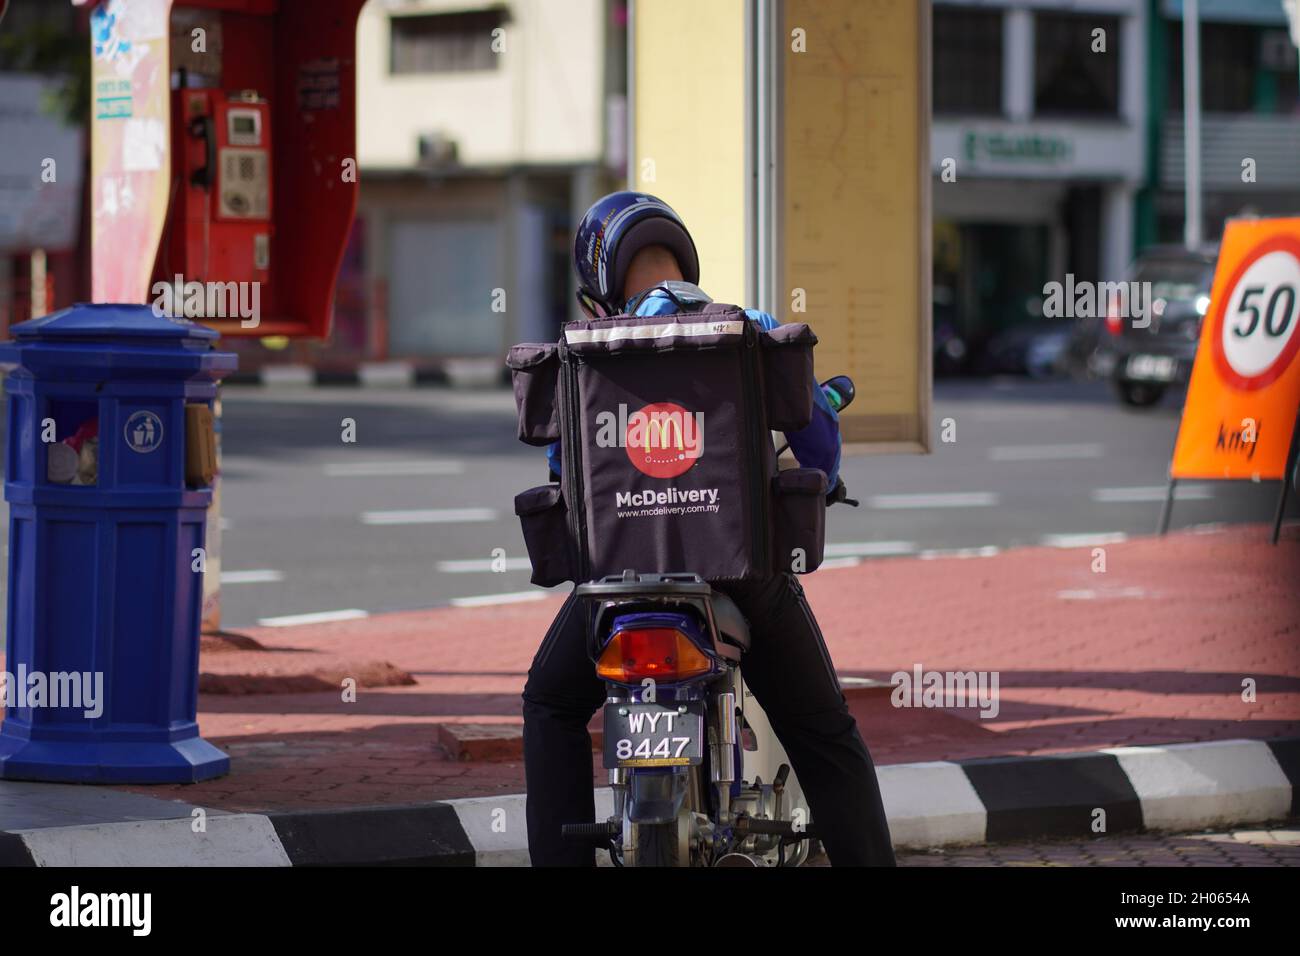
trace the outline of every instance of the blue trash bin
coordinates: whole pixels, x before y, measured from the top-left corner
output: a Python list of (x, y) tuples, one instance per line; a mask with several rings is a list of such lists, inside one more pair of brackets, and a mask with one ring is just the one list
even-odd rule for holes
[(5, 718), (0, 727), (0, 778), (109, 783), (193, 782), (225, 774), (229, 757), (199, 736), (196, 719), (203, 546), (212, 487), (186, 485), (186, 405), (213, 404), (218, 381), (236, 367), (236, 355), (214, 351), (215, 331), (187, 320), (156, 316), (149, 305), (80, 305), (12, 327), (14, 341), (0, 344), (0, 362), (10, 363), (5, 494), (9, 507), (8, 625), (4, 671), (10, 675)]

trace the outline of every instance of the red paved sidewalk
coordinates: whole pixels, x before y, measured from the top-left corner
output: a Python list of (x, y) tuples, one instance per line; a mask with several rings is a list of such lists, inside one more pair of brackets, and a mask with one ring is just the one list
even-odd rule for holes
[[(900, 709), (884, 694), (849, 695), (864, 737), (879, 764), (1074, 751), (1123, 745), (1300, 735), (1300, 529), (1288, 528), (1279, 547), (1269, 546), (1262, 526), (1127, 541), (1105, 547), (1106, 572), (1095, 573), (1093, 549), (1024, 548), (985, 558), (891, 559), (820, 571), (804, 581), (840, 674), (888, 681), (895, 671), (997, 671), (1001, 709), (995, 719), (981, 719), (977, 709)], [(561, 600), (558, 595), (536, 603), (398, 613), (322, 626), (241, 631), (272, 650), (204, 654), (205, 685), (230, 684), (233, 676), (317, 672), (330, 682), (352, 670), (389, 685), (407, 671), (414, 684), (361, 688), (353, 704), (336, 691), (248, 695), (202, 694), (201, 731), (233, 756), (231, 775), (195, 786), (131, 787), (153, 795), (230, 809), (258, 810), (414, 802), (523, 791), (523, 768), (518, 759), (458, 761), (438, 744), (445, 724), (493, 725), (508, 732), (521, 721), (519, 694), (532, 655)], [(1253, 704), (1241, 700), (1244, 679), (1257, 686)]]

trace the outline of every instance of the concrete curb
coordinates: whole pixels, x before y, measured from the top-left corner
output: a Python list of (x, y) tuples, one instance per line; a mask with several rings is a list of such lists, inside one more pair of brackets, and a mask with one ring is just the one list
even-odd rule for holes
[(508, 384), (507, 371), (503, 361), (492, 359), (446, 359), (441, 361), (420, 363), (401, 360), (366, 362), (347, 367), (317, 367), (306, 364), (282, 363), (268, 364), (255, 369), (237, 371), (223, 380), (226, 384), (245, 385), (258, 385), (269, 388), (309, 388), (317, 386), (355, 386), (363, 388), (410, 388), (430, 385), (447, 386), (469, 390), (487, 388)]
[[(880, 766), (878, 774), (895, 847), (923, 847), (1042, 838), (1071, 838), (1138, 830), (1187, 830), (1283, 820), (1300, 815), (1300, 737), (1269, 740), (1235, 740), (1112, 749), (1039, 757), (1010, 757)], [(250, 814), (209, 812), (206, 828), (196, 834), (191, 814), (173, 819), (114, 822), (0, 832), (0, 866), (258, 866), (387, 865), (527, 866), (525, 795), (513, 794), (407, 806)], [(612, 796), (607, 788), (596, 790), (598, 817), (611, 813)]]

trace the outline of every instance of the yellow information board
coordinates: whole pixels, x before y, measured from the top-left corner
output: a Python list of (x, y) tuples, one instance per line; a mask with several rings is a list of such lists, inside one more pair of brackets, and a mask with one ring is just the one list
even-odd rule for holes
[(817, 372), (822, 379), (849, 373), (857, 385), (857, 398), (840, 419), (848, 451), (928, 451), (931, 374), (929, 147), (930, 4), (911, 0), (634, 0), (631, 10), (631, 188), (655, 194), (677, 209), (691, 231), (701, 258), (701, 285), (715, 300), (769, 309), (782, 321), (806, 321), (818, 335)]
[(745, 305), (746, 265), (746, 141), (745, 0), (636, 0), (631, 11), (632, 66), (630, 83), (632, 130), (630, 188), (654, 194), (669, 204), (684, 220), (695, 241), (700, 260), (701, 285), (715, 301)]
[(818, 334), (817, 371), (820, 377), (851, 374), (858, 390), (854, 403), (840, 419), (845, 442), (868, 443), (878, 450), (928, 451), (931, 378), (929, 155), (929, 4), (908, 0), (784, 0), (780, 140), (777, 274), (781, 285), (778, 301), (781, 321), (807, 321)]

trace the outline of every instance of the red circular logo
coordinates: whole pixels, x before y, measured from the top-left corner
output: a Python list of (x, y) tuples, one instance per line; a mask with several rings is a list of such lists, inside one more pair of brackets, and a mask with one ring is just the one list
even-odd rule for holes
[(1268, 386), (1284, 373), (1300, 348), (1300, 246), (1291, 236), (1278, 236), (1261, 243), (1244, 256), (1226, 283), (1208, 318), (1210, 322), (1209, 343), (1214, 364), (1222, 380), (1238, 390), (1249, 391)]
[(691, 468), (702, 453), (703, 440), (701, 416), (694, 415), (675, 403), (661, 402), (651, 404), (629, 415), (624, 437), (626, 453), (632, 464), (642, 473), (655, 478), (671, 478), (679, 476)]

